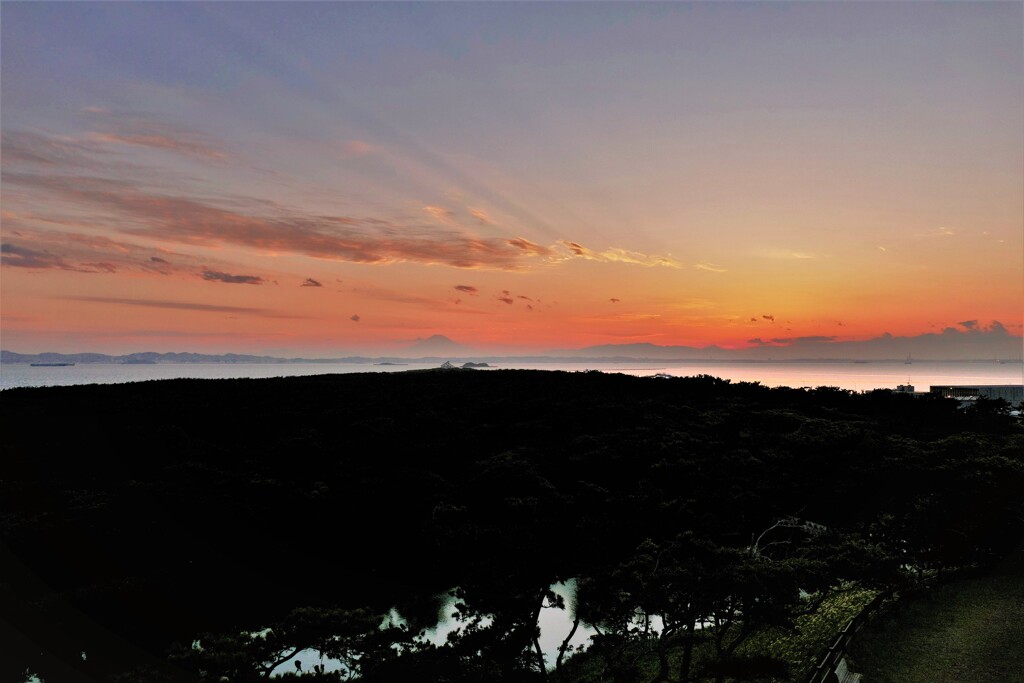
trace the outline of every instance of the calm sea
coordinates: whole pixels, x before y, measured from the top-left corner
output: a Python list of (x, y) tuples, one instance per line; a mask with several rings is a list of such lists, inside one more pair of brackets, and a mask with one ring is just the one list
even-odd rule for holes
[[(497, 369), (531, 369), (581, 371), (591, 369), (642, 376), (664, 373), (675, 376), (712, 375), (736, 382), (757, 382), (769, 386), (814, 387), (831, 386), (858, 391), (894, 387), (910, 383), (919, 391), (926, 391), (929, 385), (950, 384), (1024, 384), (1024, 364), (987, 362), (936, 362), (916, 361), (909, 365), (899, 362), (730, 362), (696, 361), (684, 364), (674, 363), (491, 363)], [(36, 367), (18, 364), (0, 365), (0, 389), (63, 385), (120, 383), (179, 378), (225, 379), (230, 378), (259, 378), (367, 372), (393, 372), (438, 367), (437, 363), (411, 363), (407, 365), (382, 365), (347, 363), (290, 363), (286, 364), (159, 364), (155, 365), (83, 364), (61, 367)]]

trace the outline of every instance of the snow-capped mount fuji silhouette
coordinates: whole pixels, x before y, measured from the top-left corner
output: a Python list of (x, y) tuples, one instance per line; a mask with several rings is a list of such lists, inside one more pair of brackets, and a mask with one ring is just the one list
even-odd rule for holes
[(420, 356), (451, 356), (473, 352), (470, 348), (455, 341), (443, 335), (435, 334), (425, 339), (419, 338), (412, 344), (403, 350), (404, 354), (412, 354)]

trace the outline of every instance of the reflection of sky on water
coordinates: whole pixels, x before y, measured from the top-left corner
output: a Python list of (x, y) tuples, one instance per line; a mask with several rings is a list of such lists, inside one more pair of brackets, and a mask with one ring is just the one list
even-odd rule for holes
[[(542, 609), (538, 622), (540, 629), (540, 644), (549, 668), (553, 667), (559, 648), (571, 631), (574, 617), (576, 585), (575, 578), (551, 585), (551, 590), (564, 600), (565, 609), (545, 605)], [(441, 646), (446, 643), (449, 635), (463, 629), (465, 622), (451, 618), (457, 599), (448, 594), (440, 611), (442, 617), (435, 628), (427, 630), (419, 640)], [(308, 670), (317, 664), (323, 664), (325, 671), (335, 671), (343, 668), (338, 660), (322, 659), (317, 651), (310, 649), (298, 653), (275, 669), (274, 675), (296, 670), (294, 661), (301, 661), (303, 670)], [(569, 644), (576, 650), (586, 645), (595, 631), (581, 623)], [(388, 625), (404, 625), (405, 621), (394, 607), (382, 622), (382, 628)], [(485, 626), (489, 625), (490, 619), (485, 616), (481, 623)]]

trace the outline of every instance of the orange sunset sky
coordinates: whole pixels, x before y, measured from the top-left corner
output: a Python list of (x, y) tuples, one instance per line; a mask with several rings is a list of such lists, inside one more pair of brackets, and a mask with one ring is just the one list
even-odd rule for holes
[(2, 345), (17, 353), (177, 351), (313, 356), (398, 353), (416, 339), (440, 333), (481, 352), (517, 353), (634, 342), (737, 349), (870, 340), (882, 336), (994, 339), (1000, 354), (1019, 357), (1024, 305), (1024, 37), (1020, 2), (930, 3), (405, 4), (401, 3), (4, 3), (2, 7)]

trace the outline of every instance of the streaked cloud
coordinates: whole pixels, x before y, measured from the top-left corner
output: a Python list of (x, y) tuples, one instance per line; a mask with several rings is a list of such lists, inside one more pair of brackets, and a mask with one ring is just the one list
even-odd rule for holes
[[(108, 212), (109, 227), (121, 232), (197, 246), (237, 245), (277, 253), (295, 253), (320, 258), (368, 264), (411, 262), (474, 269), (521, 270), (530, 266), (530, 260), (555, 263), (575, 257), (593, 261), (679, 268), (680, 264), (667, 255), (652, 255), (615, 246), (598, 252), (570, 239), (546, 246), (525, 238), (477, 237), (459, 226), (454, 211), (441, 205), (424, 205), (423, 210), (446, 229), (439, 229), (407, 220), (318, 214), (287, 208), (268, 200), (249, 197), (203, 197), (181, 191), (182, 183), (170, 183), (167, 177), (144, 175), (142, 170), (115, 159), (103, 162), (106, 173), (96, 173), (106, 145), (113, 143), (156, 147), (212, 158), (223, 158), (223, 154), (198, 136), (160, 123), (132, 121), (111, 123), (116, 131), (95, 133), (89, 140), (66, 140), (44, 135), (16, 134), (14, 159), (47, 166), (47, 173), (5, 169), (4, 183), (51, 194), (65, 201)], [(470, 214), (479, 220), (491, 220), (484, 210), (473, 209)]]
[(757, 252), (757, 255), (764, 258), (777, 259), (809, 260), (819, 258), (819, 255), (811, 252), (783, 249), (768, 249)]
[(0, 246), (1, 261), (4, 266), (23, 268), (31, 270), (48, 270), (53, 269), (85, 273), (115, 273), (118, 269), (117, 265), (106, 261), (95, 261), (72, 263), (67, 262), (63, 256), (46, 251), (40, 251), (10, 243), (5, 243)]
[(0, 137), (3, 153), (3, 163), (5, 167), (15, 164), (24, 164), (67, 167), (94, 166), (100, 160), (96, 158), (105, 154), (103, 146), (95, 142), (85, 141), (68, 136), (59, 136), (45, 135), (29, 131), (4, 131)]
[(7, 231), (10, 236), (5, 243), (2, 264), (6, 266), (33, 269), (56, 269), (85, 273), (102, 273), (125, 272), (165, 276), (177, 274), (188, 277), (202, 277), (205, 271), (226, 272), (233, 267), (230, 263), (147, 246), (129, 241), (117, 240), (100, 235), (49, 230), (40, 230), (25, 226), (21, 218), (9, 221), (18, 228)]
[(477, 287), (468, 285), (455, 285), (454, 288), (455, 290), (466, 293), (472, 295), (476, 295), (479, 291)]
[(833, 342), (839, 338), (835, 336), (825, 336), (815, 335), (813, 336), (808, 336), (781, 338), (775, 338), (764, 340), (760, 338), (755, 338), (747, 340), (748, 344), (759, 346), (791, 346), (805, 344), (811, 344)]
[(91, 115), (93, 129), (86, 136), (89, 140), (109, 144), (134, 146), (171, 152), (207, 161), (223, 161), (229, 158), (228, 154), (208, 136), (194, 129), (176, 125), (152, 116), (115, 110), (105, 107), (91, 106), (81, 110)]
[(68, 270), (73, 270), (74, 268), (65, 263), (61, 257), (44, 251), (39, 251), (4, 242), (0, 247), (0, 254), (2, 254), (2, 263), (6, 266), (40, 270), (54, 268)]
[(595, 251), (584, 246), (577, 242), (566, 240), (561, 240), (557, 243), (567, 251), (570, 257), (576, 257), (599, 262), (616, 262), (640, 265), (649, 267), (660, 266), (675, 268), (682, 267), (676, 260), (668, 256), (649, 255), (616, 247), (612, 247), (600, 252)]
[(98, 142), (140, 146), (182, 154), (188, 156), (206, 158), (220, 161), (227, 158), (227, 154), (204, 143), (156, 132), (142, 133), (125, 132), (121, 133), (113, 132), (109, 133), (94, 132), (88, 137)]
[(505, 240), (506, 244), (530, 255), (547, 256), (552, 254), (553, 250), (549, 247), (545, 247), (521, 237), (518, 237), (513, 239)]
[(323, 287), (322, 283), (312, 278), (307, 278), (299, 287)]
[(447, 208), (435, 205), (428, 205), (423, 207), (423, 210), (439, 222), (446, 225), (454, 225), (455, 221), (455, 213)]
[(471, 207), (467, 207), (468, 213), (479, 221), (480, 224), (485, 225), (492, 225), (494, 221), (485, 210)]
[(209, 281), (221, 282), (231, 284), (240, 284), (261, 285), (266, 282), (262, 277), (253, 275), (236, 275), (215, 271), (205, 271), (201, 274), (203, 279)]
[(700, 262), (694, 265), (695, 269), (718, 273), (727, 272), (727, 269), (717, 264), (712, 263), (708, 262)]
[(298, 316), (278, 313), (268, 309), (250, 307), (228, 306), (179, 301), (87, 296), (72, 296), (64, 298), (68, 300), (119, 305), (166, 309), (174, 309), (216, 313), (226, 313), (288, 319), (306, 319), (306, 316)]
[(526, 267), (523, 258), (550, 253), (548, 249), (523, 239), (481, 238), (454, 231), (424, 230), (415, 226), (401, 226), (377, 219), (360, 219), (344, 216), (307, 215), (293, 211), (278, 210), (275, 216), (260, 215), (255, 212), (269, 208), (267, 202), (254, 199), (248, 202), (253, 213), (217, 207), (209, 201), (180, 195), (150, 192), (129, 181), (85, 176), (7, 172), (2, 176), (6, 183), (47, 191), (64, 199), (115, 212), (120, 219), (127, 219), (128, 226), (119, 221), (116, 227), (123, 232), (186, 244), (209, 246), (231, 244), (275, 252), (292, 252), (320, 258), (371, 264), (406, 262), (447, 265), (460, 268), (480, 268), (515, 270)]
[(926, 238), (931, 237), (946, 237), (955, 235), (954, 231), (945, 227), (941, 227), (934, 231), (919, 233), (915, 233), (914, 236)]

